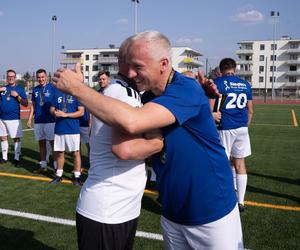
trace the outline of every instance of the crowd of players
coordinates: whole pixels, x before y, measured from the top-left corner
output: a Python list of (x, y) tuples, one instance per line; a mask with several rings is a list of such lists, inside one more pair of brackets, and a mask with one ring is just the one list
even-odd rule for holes
[[(81, 161), (80, 154), (80, 141), (89, 142), (90, 152), (90, 167), (87, 179), (82, 188), (77, 204), (76, 222), (79, 249), (132, 249), (141, 207), (141, 199), (147, 178), (144, 160), (153, 155), (152, 162), (157, 178), (158, 199), (162, 206), (161, 223), (166, 249), (243, 249), (242, 233), (238, 211), (244, 211), (244, 199), (247, 182), (247, 177), (244, 157), (251, 154), (248, 130), (253, 113), (251, 87), (249, 83), (235, 76), (236, 65), (234, 59), (226, 58), (220, 62), (221, 76), (214, 80), (218, 90), (200, 74), (197, 82), (193, 74), (185, 76), (173, 70), (171, 64), (170, 43), (165, 36), (155, 31), (149, 31), (127, 38), (119, 48), (119, 73), (115, 79), (109, 79), (109, 72), (102, 71), (98, 74), (100, 90), (96, 91), (84, 86), (80, 65), (76, 65), (75, 71), (60, 69), (54, 75), (54, 84), (48, 82), (46, 72), (43, 68), (36, 72), (38, 85), (33, 89), (28, 127), (32, 127), (32, 120), (34, 116), (35, 139), (39, 142), (40, 164), (36, 172), (47, 172), (47, 140), (52, 147), (56, 176), (50, 183), (59, 183), (62, 179), (65, 147), (74, 154), (74, 185), (81, 185), (80, 174)], [(20, 120), (20, 104), (27, 107), (28, 103), (24, 89), (15, 84), (16, 71), (7, 70), (7, 85), (1, 88), (1, 111), (0, 130), (2, 154), (2, 163), (7, 162), (7, 135), (14, 139), (15, 147), (15, 166), (20, 166), (22, 127)], [(207, 93), (213, 91), (216, 96), (206, 97), (200, 84), (202, 84)], [(235, 183), (229, 165), (231, 161), (233, 173), (237, 173)]]

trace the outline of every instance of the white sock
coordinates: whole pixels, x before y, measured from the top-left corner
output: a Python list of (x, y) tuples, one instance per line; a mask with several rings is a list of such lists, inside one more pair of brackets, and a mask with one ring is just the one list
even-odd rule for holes
[(14, 145), (14, 150), (15, 156), (14, 154), (14, 159), (19, 161), (19, 160), (21, 153), (21, 141), (17, 142), (15, 142)]
[(41, 168), (46, 168), (47, 166), (47, 162), (45, 161), (40, 161), (40, 164)]
[(244, 199), (246, 191), (247, 183), (247, 174), (238, 174), (236, 175), (237, 183), (237, 189), (238, 203), (242, 204), (243, 206), (244, 204)]
[(234, 189), (237, 190), (237, 180), (236, 173), (235, 169), (233, 165), (231, 165), (232, 173), (233, 175)]
[(150, 181), (154, 181), (155, 183), (156, 179), (156, 175), (152, 167), (151, 170), (151, 174)]
[(56, 176), (58, 177), (62, 177), (63, 173), (63, 169), (57, 169), (56, 172)]
[(1, 141), (2, 156), (2, 157), (4, 160), (8, 160), (8, 142), (6, 139), (5, 141)]
[(79, 178), (81, 174), (81, 172), (77, 171), (72, 172), (74, 173), (74, 177), (77, 178)]

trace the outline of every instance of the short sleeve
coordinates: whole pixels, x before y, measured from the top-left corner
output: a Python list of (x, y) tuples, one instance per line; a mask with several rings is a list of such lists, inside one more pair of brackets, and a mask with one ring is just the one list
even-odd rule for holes
[(169, 110), (175, 117), (178, 123), (181, 125), (185, 122), (191, 118), (196, 116), (201, 110), (202, 105), (207, 102), (207, 98), (203, 90), (199, 84), (195, 80), (191, 79), (187, 79), (186, 77), (179, 77), (177, 80), (168, 85), (165, 92), (160, 96), (152, 100), (152, 102), (159, 104), (163, 106)]

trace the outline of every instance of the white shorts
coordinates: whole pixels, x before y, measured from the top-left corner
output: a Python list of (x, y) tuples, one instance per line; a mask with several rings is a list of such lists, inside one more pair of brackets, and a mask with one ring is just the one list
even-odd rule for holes
[(165, 246), (165, 249), (170, 250), (190, 250), (194, 249), (227, 250), (237, 250), (244, 249), (243, 245), (243, 241), (242, 230), (239, 211), (237, 204), (234, 209), (228, 214), (222, 218), (216, 221), (209, 223), (201, 225), (189, 226), (178, 224), (166, 219), (165, 217), (161, 216), (161, 225), (163, 233), (163, 237)]
[(230, 156), (237, 158), (244, 158), (250, 155), (251, 155), (251, 149), (249, 136), (248, 129), (247, 127), (240, 127), (242, 128), (227, 130), (219, 130), (219, 134), (221, 142), (221, 143), (225, 149), (227, 155), (230, 160)]
[(5, 125), (1, 119), (0, 121), (0, 136), (7, 136), (6, 128)]
[(34, 128), (35, 136), (36, 141), (44, 140), (53, 141), (54, 139), (54, 131), (55, 123), (37, 123), (39, 124), (34, 124)]
[(54, 141), (54, 151), (58, 151), (62, 152), (65, 151), (65, 146), (67, 146), (69, 152), (79, 151), (80, 141), (80, 134), (73, 134), (59, 135), (55, 134)]
[(16, 138), (20, 138), (23, 137), (22, 125), (21, 120), (2, 120), (3, 124), (5, 125), (4, 127), (4, 131), (1, 132), (6, 135), (3, 136), (5, 136), (9, 135), (12, 139)]
[(80, 127), (80, 142), (83, 143), (89, 143), (89, 127)]

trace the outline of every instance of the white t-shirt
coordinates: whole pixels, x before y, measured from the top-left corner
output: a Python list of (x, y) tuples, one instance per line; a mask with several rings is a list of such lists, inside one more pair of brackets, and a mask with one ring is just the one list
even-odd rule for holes
[[(82, 215), (95, 221), (108, 224), (113, 224), (122, 223), (136, 218), (139, 216), (141, 208), (141, 202), (146, 182), (146, 170), (144, 161), (140, 160), (120, 160), (111, 152), (112, 140), (112, 131), (111, 127), (105, 124), (93, 116), (92, 121), (90, 140), (90, 167), (88, 177), (81, 190), (77, 205), (77, 212)], [(130, 88), (117, 83), (112, 83), (104, 90), (103, 94), (112, 97), (136, 107), (140, 107), (141, 103), (140, 98), (137, 92)]]

